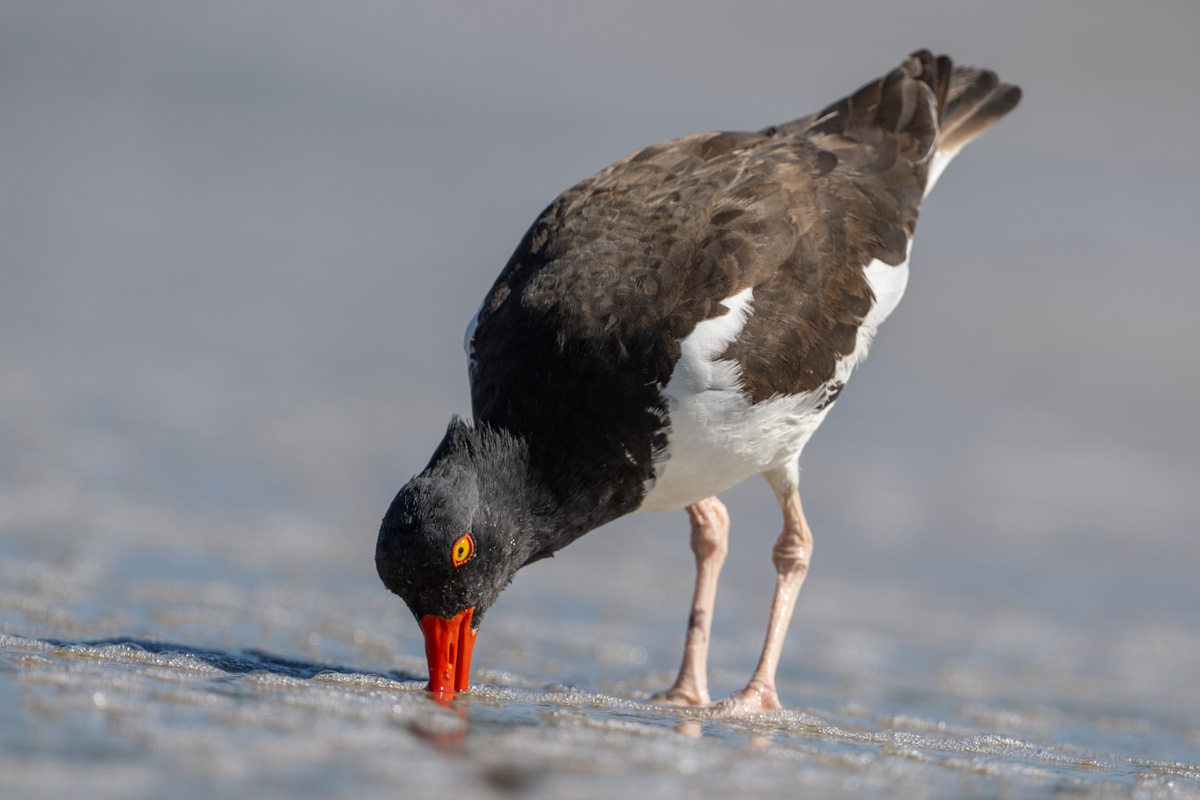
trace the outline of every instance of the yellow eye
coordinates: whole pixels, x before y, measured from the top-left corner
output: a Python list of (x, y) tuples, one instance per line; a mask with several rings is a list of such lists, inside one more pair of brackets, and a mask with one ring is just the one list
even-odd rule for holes
[(456, 541), (452, 548), (452, 562), (455, 567), (460, 566), (469, 560), (474, 554), (474, 541), (470, 534), (465, 534)]

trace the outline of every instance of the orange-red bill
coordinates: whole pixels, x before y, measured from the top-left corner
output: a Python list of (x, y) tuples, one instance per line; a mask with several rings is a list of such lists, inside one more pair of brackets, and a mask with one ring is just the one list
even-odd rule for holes
[(467, 690), (472, 654), (477, 632), (471, 629), (470, 623), (474, 608), (470, 607), (450, 619), (429, 615), (420, 619), (420, 625), (425, 637), (426, 653), (429, 670), (429, 682), (427, 689), (440, 699), (452, 699), (456, 693)]

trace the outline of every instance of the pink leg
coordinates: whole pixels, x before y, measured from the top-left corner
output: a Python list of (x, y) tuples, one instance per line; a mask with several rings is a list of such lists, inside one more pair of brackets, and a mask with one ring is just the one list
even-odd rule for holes
[(700, 501), (687, 508), (691, 521), (691, 546), (696, 559), (697, 576), (683, 659), (679, 675), (671, 689), (654, 696), (653, 700), (674, 705), (705, 706), (710, 704), (706, 666), (715, 596), (719, 573), (728, 551), (729, 516), (725, 506), (714, 496)]
[(796, 598), (806, 576), (813, 549), (813, 537), (804, 516), (794, 477), (782, 472), (766, 475), (776, 492), (784, 517), (783, 530), (773, 549), (773, 561), (777, 571), (777, 580), (765, 642), (758, 664), (747, 686), (716, 705), (716, 713), (725, 716), (734, 716), (781, 708), (775, 685), (775, 675), (788, 626), (794, 610)]

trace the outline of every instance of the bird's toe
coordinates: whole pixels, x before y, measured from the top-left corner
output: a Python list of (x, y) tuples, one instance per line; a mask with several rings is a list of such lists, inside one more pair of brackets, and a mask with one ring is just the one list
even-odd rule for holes
[(682, 687), (677, 685), (667, 690), (652, 695), (648, 702), (660, 705), (668, 705), (692, 707), (706, 707), (711, 705), (711, 701), (707, 691), (697, 690), (691, 687)]
[(713, 716), (724, 717), (733, 717), (744, 716), (777, 710), (782, 708), (776, 691), (773, 686), (760, 685), (752, 682), (749, 686), (732, 694), (714, 705), (712, 709)]

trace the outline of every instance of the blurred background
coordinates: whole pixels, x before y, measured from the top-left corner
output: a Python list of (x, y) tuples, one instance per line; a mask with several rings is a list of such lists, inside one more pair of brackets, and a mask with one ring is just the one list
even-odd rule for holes
[[(785, 664), (846, 666), (818, 646), (833, 629), (904, 638), (918, 631), (964, 653), (995, 651), (1069, 672), (1091, 669), (1171, 705), (1196, 703), (1200, 687), (1187, 665), (1200, 649), (1200, 510), (1200, 362), (1194, 309), (1200, 286), (1195, 237), (1200, 6), (1191, 2), (1005, 2), (689, 3), (75, 2), (6, 2), (0, 11), (0, 559), (56, 565), (93, 587), (70, 611), (78, 634), (163, 635), (145, 597), (119, 593), (137, 581), (213, 581), (357, 598), (346, 614), (381, 643), (376, 657), (327, 649), (308, 627), (287, 632), (275, 647), (381, 669), (393, 653), (420, 656), (416, 625), (376, 579), (372, 558), (378, 522), (397, 488), (423, 467), (452, 412), (470, 413), (462, 331), (530, 221), (558, 192), (636, 148), (700, 130), (755, 129), (811, 112), (881, 74), (919, 46), (994, 70), (1026, 91), (1021, 107), (959, 157), (924, 206), (907, 295), (802, 460), (801, 494), (816, 537), (816, 556), (784, 657)], [(556, 616), (617, 626), (636, 657), (611, 674), (666, 676), (678, 661), (693, 574), (685, 515), (634, 515), (521, 573), (489, 616), (497, 644), (533, 628), (561, 642)], [(764, 482), (754, 480), (727, 495), (735, 529), (716, 616), (715, 692), (737, 688), (753, 666), (765, 621), (779, 513)], [(195, 646), (249, 647), (257, 642), (222, 623), (192, 622), (167, 634)], [(7, 632), (39, 636), (54, 627), (11, 593), (0, 609)], [(476, 665), (507, 663), (508, 651), (482, 637)], [(592, 656), (545, 680), (590, 680)]]

